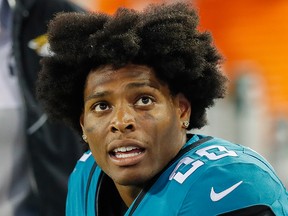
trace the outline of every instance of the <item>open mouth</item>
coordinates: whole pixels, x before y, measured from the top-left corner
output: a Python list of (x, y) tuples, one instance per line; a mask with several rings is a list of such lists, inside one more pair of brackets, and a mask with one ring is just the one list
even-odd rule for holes
[(110, 154), (113, 158), (122, 159), (135, 157), (143, 153), (144, 151), (144, 149), (134, 146), (128, 146), (126, 147), (121, 147), (115, 148), (112, 152), (111, 150)]

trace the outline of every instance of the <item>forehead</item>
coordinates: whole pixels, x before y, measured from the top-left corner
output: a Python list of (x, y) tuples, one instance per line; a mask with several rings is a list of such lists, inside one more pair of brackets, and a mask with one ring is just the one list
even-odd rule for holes
[(88, 76), (87, 79), (86, 87), (92, 87), (102, 86), (108, 83), (114, 82), (119, 83), (123, 83), (124, 80), (130, 82), (139, 82), (143, 81), (155, 83), (155, 82), (160, 83), (160, 82), (156, 77), (154, 72), (153, 69), (146, 66), (138, 65), (131, 65), (133, 64), (117, 69), (112, 68), (114, 67), (108, 66), (102, 67), (91, 71)]

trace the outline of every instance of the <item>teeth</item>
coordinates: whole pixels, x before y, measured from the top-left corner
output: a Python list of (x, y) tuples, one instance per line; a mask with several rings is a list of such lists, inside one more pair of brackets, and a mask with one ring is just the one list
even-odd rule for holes
[(136, 156), (140, 154), (141, 154), (141, 152), (137, 152), (135, 153), (121, 154), (116, 154), (115, 157), (118, 158), (127, 158)]
[(139, 149), (139, 148), (131, 146), (127, 146), (129, 147), (120, 147), (113, 150), (113, 152), (117, 153), (118, 152), (125, 152), (130, 151), (135, 149)]

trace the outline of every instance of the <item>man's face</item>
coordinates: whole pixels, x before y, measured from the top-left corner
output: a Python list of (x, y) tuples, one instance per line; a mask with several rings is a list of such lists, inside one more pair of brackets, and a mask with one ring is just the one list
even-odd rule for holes
[(87, 136), (88, 142), (93, 155), (97, 163), (107, 175), (111, 177), (116, 184), (125, 185), (141, 185), (149, 180), (164, 168), (167, 164), (179, 151), (186, 141), (186, 133), (182, 126), (183, 120), (189, 120), (190, 111), (190, 107), (189, 103), (183, 95), (171, 96), (168, 87), (156, 78), (152, 69), (144, 66), (134, 65), (129, 65), (122, 68), (115, 70), (108, 66), (94, 71), (91, 71), (87, 79), (84, 91), (84, 110), (80, 120), (83, 131)]

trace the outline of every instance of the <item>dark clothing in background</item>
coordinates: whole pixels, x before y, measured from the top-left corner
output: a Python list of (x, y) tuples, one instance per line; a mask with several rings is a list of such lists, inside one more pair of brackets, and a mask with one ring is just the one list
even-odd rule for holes
[(40, 215), (59, 216), (65, 215), (65, 204), (68, 178), (74, 167), (77, 160), (82, 155), (83, 149), (79, 136), (75, 134), (68, 128), (60, 124), (50, 122), (46, 117), (37, 101), (35, 97), (35, 85), (37, 74), (40, 69), (40, 57), (35, 50), (28, 47), (28, 42), (46, 33), (48, 22), (56, 12), (67, 11), (80, 11), (81, 9), (65, 1), (57, 0), (16, 0), (16, 5), (14, 9), (13, 26), (13, 53), (16, 63), (17, 73), (19, 77), (21, 89), (25, 100), (26, 124), (28, 155), (32, 168), (33, 176), (35, 180), (37, 190), (27, 202), (32, 208), (39, 207)]

